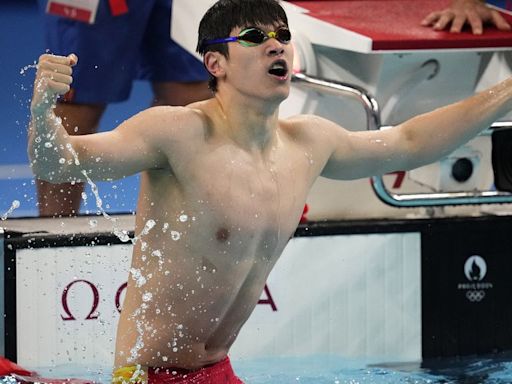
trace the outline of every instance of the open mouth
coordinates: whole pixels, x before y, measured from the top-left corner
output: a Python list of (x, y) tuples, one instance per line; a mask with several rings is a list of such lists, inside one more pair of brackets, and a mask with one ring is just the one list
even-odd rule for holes
[(281, 78), (285, 78), (288, 74), (288, 67), (286, 61), (282, 60), (277, 60), (277, 61), (273, 63), (268, 72), (271, 75)]

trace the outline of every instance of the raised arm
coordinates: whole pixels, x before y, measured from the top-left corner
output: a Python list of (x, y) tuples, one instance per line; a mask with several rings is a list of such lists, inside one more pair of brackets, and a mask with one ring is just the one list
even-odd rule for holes
[(465, 23), (470, 24), (473, 34), (483, 34), (483, 26), (485, 23), (493, 25), (500, 30), (507, 31), (511, 30), (509, 23), (503, 18), (499, 12), (487, 6), (483, 0), (453, 0), (449, 7), (429, 14), (422, 20), (421, 24), (425, 26), (430, 26), (437, 30), (449, 29), (451, 33), (460, 33)]
[(384, 174), (393, 171), (411, 169), (431, 163), (447, 155), (488, 127), (500, 117), (512, 110), (512, 77), (495, 86), (464, 100), (413, 118), (395, 127), (380, 131), (351, 132), (323, 119), (317, 118), (309, 118), (311, 137), (315, 137), (317, 157), (322, 165), (321, 153), (325, 153), (324, 169), (320, 173), (326, 177), (338, 179), (352, 179)]
[(155, 169), (167, 166), (166, 156), (160, 149), (159, 126), (166, 123), (160, 108), (155, 108), (142, 112), (128, 120), (112, 131), (103, 133), (79, 136), (69, 136), (60, 121), (53, 111), (57, 97), (69, 91), (72, 80), (72, 68), (79, 59), (73, 54), (66, 57), (45, 54), (40, 57), (34, 87), (34, 92), (31, 105), (31, 120), (29, 130), (28, 151), (33, 171), (38, 178), (56, 183), (85, 180), (84, 171), (92, 180), (108, 180), (121, 178), (146, 169)]

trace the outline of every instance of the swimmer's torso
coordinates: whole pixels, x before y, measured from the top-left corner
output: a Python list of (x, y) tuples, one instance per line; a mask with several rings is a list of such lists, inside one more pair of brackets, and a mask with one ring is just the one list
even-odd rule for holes
[(142, 175), (136, 227), (136, 235), (141, 234), (148, 223), (156, 222), (148, 233), (141, 235), (134, 247), (132, 266), (117, 337), (116, 367), (137, 364), (158, 367), (172, 367), (194, 369), (219, 361), (226, 355), (240, 328), (247, 319), (257, 303), (269, 273), (297, 226), (309, 188), (318, 174), (321, 164), (315, 164), (304, 147), (285, 131), (280, 129), (272, 149), (263, 155), (242, 149), (213, 128), (207, 135), (195, 136), (193, 132), (167, 154), (172, 168), (146, 172)]

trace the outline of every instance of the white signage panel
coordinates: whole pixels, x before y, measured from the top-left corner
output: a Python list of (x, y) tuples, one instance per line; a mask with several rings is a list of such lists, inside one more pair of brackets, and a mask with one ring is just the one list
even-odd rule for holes
[[(395, 361), (417, 360), (421, 359), (421, 319), (420, 234), (397, 234), (303, 237), (292, 239), (268, 280), (259, 304), (243, 329), (232, 350), (232, 359), (315, 354), (335, 354), (350, 357), (388, 357)], [(17, 303), (17, 344), (18, 362), (25, 367), (44, 367), (68, 364), (77, 364), (87, 366), (112, 366), (115, 343), (115, 332), (124, 295), (133, 245), (114, 245), (110, 246), (41, 248), (18, 250), (16, 255)]]

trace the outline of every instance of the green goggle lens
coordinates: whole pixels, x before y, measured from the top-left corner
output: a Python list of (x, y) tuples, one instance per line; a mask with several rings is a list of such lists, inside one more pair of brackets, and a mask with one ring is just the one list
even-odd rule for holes
[(291, 40), (291, 34), (288, 28), (282, 27), (276, 30), (267, 33), (258, 28), (253, 27), (245, 29), (241, 32), (239, 36), (231, 36), (231, 37), (206, 40), (201, 43), (203, 48), (209, 45), (226, 43), (238, 41), (241, 45), (250, 47), (251, 46), (256, 46), (261, 44), (270, 38), (274, 38), (283, 44), (288, 44)]
[(286, 28), (280, 28), (276, 31), (273, 31), (266, 33), (260, 29), (254, 28), (243, 30), (238, 37), (238, 41), (243, 45), (252, 46), (260, 45), (261, 44), (270, 38), (274, 38), (283, 44), (288, 44), (291, 40), (291, 35), (290, 31)]

